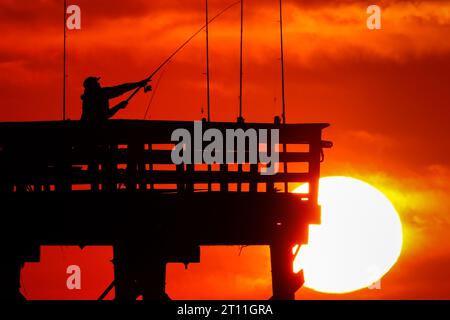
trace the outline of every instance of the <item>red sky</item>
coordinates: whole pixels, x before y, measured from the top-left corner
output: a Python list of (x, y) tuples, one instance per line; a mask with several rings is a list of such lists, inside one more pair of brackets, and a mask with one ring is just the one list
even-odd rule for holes
[[(285, 26), (287, 118), (289, 123), (312, 122), (330, 122), (332, 127), (326, 131), (326, 138), (335, 142), (335, 147), (327, 152), (322, 175), (346, 175), (363, 179), (386, 193), (400, 213), (405, 235), (403, 251), (399, 261), (382, 281), (382, 290), (364, 290), (346, 295), (323, 295), (301, 288), (296, 298), (384, 298), (393, 299), (416, 298), (450, 298), (450, 246), (446, 233), (450, 226), (449, 209), (450, 154), (448, 124), (450, 116), (450, 0), (432, 1), (307, 1), (285, 0)], [(147, 76), (186, 39), (204, 23), (203, 1), (73, 0), (82, 10), (82, 30), (68, 32), (68, 116), (77, 120), (81, 114), (80, 99), (83, 79), (89, 75), (101, 75), (104, 86), (138, 80)], [(17, 0), (0, 0), (0, 27), (2, 34), (0, 45), (0, 121), (60, 120), (61, 116), (62, 66), (62, 0), (23, 1)], [(265, 298), (270, 296), (270, 269), (267, 248), (246, 248), (239, 257), (237, 248), (202, 248), (202, 265), (192, 265), (188, 271), (177, 265), (168, 267), (168, 292), (175, 298)], [(247, 121), (271, 121), (280, 110), (279, 38), (277, 0), (247, 0), (245, 21), (244, 88), (244, 115)], [(44, 248), (40, 265), (28, 264), (22, 274), (25, 295), (31, 299), (64, 298), (96, 298), (112, 278), (111, 249), (85, 248)], [(201, 34), (166, 67), (150, 111), (150, 119), (199, 119), (206, 104), (204, 34)], [(237, 116), (239, 88), (239, 6), (226, 13), (211, 26), (212, 120), (234, 121)], [(65, 269), (70, 263), (82, 266), (84, 289), (79, 292), (66, 292), (65, 287)], [(149, 97), (141, 93), (118, 118), (143, 119)], [(366, 28), (366, 9), (369, 4), (378, 4), (382, 9), (382, 30), (371, 31)], [(211, 16), (233, 1), (210, 0)], [(211, 289), (203, 290), (200, 285), (206, 285)]]

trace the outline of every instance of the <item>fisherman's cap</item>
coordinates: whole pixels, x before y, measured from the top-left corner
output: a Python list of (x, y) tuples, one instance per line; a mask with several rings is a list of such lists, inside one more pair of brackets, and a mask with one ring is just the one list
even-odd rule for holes
[(94, 84), (98, 83), (98, 81), (102, 78), (98, 77), (91, 76), (85, 79), (83, 84), (85, 88), (90, 87)]

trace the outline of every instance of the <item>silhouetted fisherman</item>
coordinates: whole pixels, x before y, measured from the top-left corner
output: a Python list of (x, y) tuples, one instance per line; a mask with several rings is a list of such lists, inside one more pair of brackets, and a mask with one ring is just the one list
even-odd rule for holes
[[(85, 89), (84, 93), (81, 97), (82, 101), (82, 111), (81, 122), (91, 126), (92, 124), (92, 129), (102, 128), (101, 124), (105, 124), (111, 118), (119, 111), (127, 107), (128, 101), (123, 101), (110, 109), (109, 101), (137, 88), (146, 86), (149, 80), (147, 79), (134, 83), (129, 83), (111, 87), (102, 87), (99, 82), (100, 78), (96, 77), (87, 77), (83, 84)], [(115, 168), (111, 161), (113, 151), (117, 148), (117, 146), (106, 144), (99, 144), (95, 138), (97, 131), (90, 132), (93, 139), (85, 142), (82, 147), (86, 153), (90, 155), (88, 163), (88, 171), (92, 180), (91, 185), (91, 190), (100, 190), (100, 184), (102, 190), (107, 191), (112, 191), (117, 189), (117, 185), (114, 180), (106, 179), (101, 185), (96, 177), (100, 174), (99, 165), (101, 165), (101, 173), (106, 177), (113, 177), (115, 174)]]
[(85, 122), (94, 123), (104, 122), (114, 116), (118, 111), (127, 107), (128, 103), (126, 100), (111, 108), (109, 105), (109, 100), (120, 96), (132, 90), (134, 90), (140, 87), (144, 87), (148, 84), (149, 80), (147, 79), (134, 83), (129, 83), (111, 87), (101, 87), (99, 82), (100, 78), (98, 77), (89, 77), (85, 79), (84, 84), (85, 92), (81, 97), (82, 101), (82, 114), (81, 121)]

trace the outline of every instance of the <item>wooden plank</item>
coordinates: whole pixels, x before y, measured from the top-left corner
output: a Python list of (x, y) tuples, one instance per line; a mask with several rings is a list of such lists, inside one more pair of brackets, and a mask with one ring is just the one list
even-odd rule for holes
[[(133, 141), (141, 143), (166, 143), (170, 141), (171, 135), (174, 130), (181, 128), (185, 129), (193, 134), (193, 122), (161, 121), (142, 121), (120, 120), (113, 120), (97, 128), (88, 127), (76, 121), (66, 122), (41, 122), (19, 123), (0, 123), (0, 142), (21, 142), (30, 141), (43, 143), (50, 141), (57, 141), (69, 143), (74, 143), (78, 141), (96, 141), (104, 143), (112, 143), (121, 144), (129, 141)], [(312, 136), (316, 131), (320, 131), (328, 126), (328, 124), (293, 124), (277, 126), (273, 124), (250, 123), (242, 125), (241, 124), (225, 122), (221, 123), (204, 124), (204, 130), (211, 128), (216, 128), (224, 133), (228, 129), (237, 129), (241, 128), (244, 130), (251, 128), (256, 130), (263, 129), (280, 129), (280, 142), (287, 143), (300, 143), (311, 140)]]

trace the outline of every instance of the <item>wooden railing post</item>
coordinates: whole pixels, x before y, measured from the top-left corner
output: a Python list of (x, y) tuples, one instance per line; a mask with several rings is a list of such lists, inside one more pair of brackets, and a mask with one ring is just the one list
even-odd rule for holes
[(311, 142), (310, 147), (310, 153), (309, 172), (310, 176), (309, 187), (310, 199), (309, 199), (312, 203), (317, 204), (318, 202), (319, 181), (320, 177), (320, 166), (322, 147), (321, 135), (321, 131), (319, 131), (314, 134), (314, 138)]

